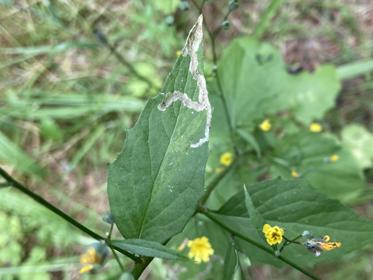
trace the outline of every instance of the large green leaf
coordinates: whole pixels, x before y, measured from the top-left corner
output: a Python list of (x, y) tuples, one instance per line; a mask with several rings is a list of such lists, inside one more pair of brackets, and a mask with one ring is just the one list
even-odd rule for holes
[[(315, 188), (331, 197), (346, 202), (355, 198), (361, 193), (364, 188), (364, 176), (358, 164), (351, 154), (348, 149), (342, 147), (334, 136), (326, 133), (319, 134), (304, 132), (305, 131), (294, 134), (289, 134), (281, 140), (275, 148), (274, 155), (276, 164), (272, 167), (273, 175), (281, 175), (285, 178), (291, 178), (290, 171), (293, 168)], [(335, 162), (330, 161), (329, 157), (334, 154), (338, 155), (339, 159)]]
[[(163, 112), (157, 107), (169, 101), (175, 91), (181, 92), (193, 100), (199, 99), (202, 85), (196, 82), (196, 72), (202, 73), (201, 57), (202, 49), (199, 45), (198, 36), (202, 36), (202, 23), (200, 19), (190, 33), (183, 55), (179, 57), (165, 83), (163, 90), (165, 95), (161, 94), (149, 100), (134, 128), (128, 131), (124, 149), (114, 163), (110, 166), (108, 180), (108, 190), (110, 206), (115, 221), (122, 235), (128, 238), (137, 238), (157, 241), (163, 243), (177, 233), (181, 231), (195, 211), (198, 200), (203, 192), (204, 182), (204, 174), (208, 148), (206, 142), (198, 147), (190, 147), (204, 137), (206, 130), (206, 111), (196, 112), (183, 105), (178, 101), (173, 103)], [(195, 57), (198, 68), (193, 73), (191, 63)]]
[(127, 239), (125, 240), (120, 240), (112, 241), (112, 245), (113, 244), (127, 251), (136, 255), (161, 258), (165, 259), (180, 260), (186, 259), (186, 257), (174, 250), (170, 249), (162, 244), (157, 242), (140, 239)]
[(313, 119), (321, 118), (326, 110), (330, 109), (334, 105), (336, 96), (340, 88), (340, 84), (333, 66), (329, 65), (321, 66), (313, 73), (303, 73), (291, 75), (286, 71), (286, 67), (279, 52), (269, 45), (250, 38), (241, 38), (233, 41), (226, 50), (218, 66), (218, 74), (221, 82), (222, 90), (226, 100), (233, 127), (249, 127), (263, 119), (265, 115), (287, 109), (293, 112), (296, 118), (303, 123), (308, 123)]
[[(282, 255), (300, 265), (310, 265), (320, 261), (333, 260), (351, 251), (373, 243), (373, 222), (365, 220), (356, 215), (353, 211), (334, 200), (329, 199), (309, 187), (306, 181), (302, 180), (285, 181), (277, 179), (250, 186), (248, 189), (254, 205), (268, 224), (282, 226), (285, 230), (285, 235), (291, 239), (306, 230), (310, 231), (317, 237), (328, 234), (334, 239), (343, 243), (342, 247), (332, 251), (323, 253), (320, 257), (316, 257), (303, 246), (293, 245), (285, 249)], [(244, 191), (240, 191), (227, 202), (213, 217), (228, 227), (251, 239), (255, 239), (255, 227), (252, 223), (246, 207)], [(241, 240), (241, 248), (256, 261), (272, 262), (276, 259), (269, 254), (265, 252), (266, 257), (262, 258), (264, 252)], [(260, 244), (266, 245), (262, 239), (254, 240)]]

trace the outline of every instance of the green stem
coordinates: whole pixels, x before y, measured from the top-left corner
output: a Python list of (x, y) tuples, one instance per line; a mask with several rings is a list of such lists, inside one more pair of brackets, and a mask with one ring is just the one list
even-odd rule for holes
[(146, 268), (150, 263), (153, 259), (153, 258), (148, 257), (146, 258), (141, 258), (143, 259), (139, 262), (136, 262), (135, 266), (132, 272), (132, 276), (133, 275), (135, 279), (138, 279)]
[(233, 230), (222, 223), (210, 214), (208, 210), (201, 208), (200, 212), (220, 226), (236, 236), (255, 246), (264, 251), (276, 257), (294, 268), (306, 275), (312, 279), (316, 280), (320, 279), (316, 276), (305, 270), (301, 267), (289, 260), (281, 256), (276, 256), (274, 252), (270, 249), (255, 241), (245, 236), (238, 232)]
[(149, 88), (156, 88), (151, 80), (139, 73), (134, 66), (121, 55), (117, 50), (109, 41), (106, 35), (98, 28), (97, 23), (98, 25), (98, 19), (94, 24), (93, 28), (92, 29), (92, 33), (96, 36), (97, 40), (103, 44), (116, 58), (119, 62), (123, 65), (135, 76), (139, 79), (143, 81), (147, 84)]
[(233, 167), (236, 163), (237, 161), (235, 160), (232, 164), (224, 169), (223, 172), (220, 173), (215, 176), (214, 177), (208, 185), (207, 184), (206, 190), (200, 200), (200, 205), (202, 206), (205, 204), (209, 197), (212, 191), (216, 188), (218, 184)]
[(284, 1), (285, 0), (272, 0), (270, 4), (267, 8), (264, 13), (261, 17), (260, 21), (257, 26), (254, 32), (254, 37), (258, 39), (260, 39), (268, 27), (272, 18), (273, 18), (276, 13), (281, 6)]
[(112, 233), (114, 226), (113, 222), (110, 227), (110, 229), (107, 238), (106, 242), (108, 246), (111, 250), (111, 251), (119, 266), (122, 272), (125, 272), (125, 269), (118, 256), (111, 243), (111, 239)]
[[(12, 188), (13, 187), (17, 189), (34, 200), (38, 203), (42, 205), (72, 225), (84, 232), (88, 235), (97, 240), (101, 240), (105, 241), (107, 239), (93, 231), (77, 221), (72, 217), (53, 205), (37, 194), (33, 192), (17, 181), (12, 177), (3, 169), (0, 166), (0, 176), (4, 178)], [(111, 245), (115, 250), (125, 255), (135, 261), (139, 259), (126, 251), (113, 245)]]

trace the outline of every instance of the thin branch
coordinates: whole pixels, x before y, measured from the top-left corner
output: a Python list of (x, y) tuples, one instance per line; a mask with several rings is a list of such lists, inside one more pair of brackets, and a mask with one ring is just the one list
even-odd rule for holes
[[(37, 194), (33, 192), (23, 185), (16, 180), (10, 175), (2, 168), (0, 166), (0, 176), (4, 178), (12, 188), (13, 187), (17, 189), (34, 200), (38, 203), (54, 213), (69, 223), (87, 234), (98, 241), (103, 240), (103, 241), (107, 240), (106, 238), (88, 228), (76, 220), (72, 217), (53, 205)], [(139, 261), (139, 258), (116, 246), (111, 244), (112, 247), (117, 251), (125, 255), (135, 261)]]
[(113, 46), (109, 41), (106, 35), (98, 28), (97, 24), (92, 27), (92, 32), (100, 43), (101, 43), (116, 57), (119, 62), (123, 65), (135, 76), (139, 79), (143, 81), (147, 84), (149, 88), (156, 88), (152, 81), (143, 75), (138, 72), (134, 66), (117, 51), (116, 47)]
[(148, 257), (144, 257), (146, 258), (142, 258), (140, 262), (136, 262), (135, 266), (132, 272), (132, 276), (133, 275), (135, 279), (138, 279), (146, 268), (150, 263), (153, 259), (154, 258)]
[(122, 272), (125, 272), (125, 269), (118, 256), (112, 245), (111, 240), (112, 233), (114, 226), (113, 222), (110, 226), (110, 228), (106, 241), (106, 243), (111, 250), (112, 253), (120, 268)]
[(225, 176), (229, 171), (233, 169), (233, 166), (235, 166), (237, 161), (235, 160), (232, 164), (223, 170), (224, 171), (220, 173), (215, 176), (208, 185), (207, 184), (206, 190), (200, 200), (200, 205), (202, 206), (205, 204), (213, 190), (216, 188), (219, 183)]
[[(203, 20), (203, 22), (205, 29), (206, 30), (210, 40), (213, 59), (213, 64), (215, 77), (218, 87), (219, 91), (219, 95), (222, 101), (224, 110), (227, 117), (228, 123), (229, 128), (232, 141), (233, 143), (233, 139), (234, 131), (233, 126), (230, 114), (229, 113), (227, 102), (224, 96), (222, 87), (218, 73), (217, 61), (216, 42), (216, 38), (215, 34), (211, 31), (208, 25), (206, 20)], [(203, 15), (204, 19), (206, 18), (203, 12), (203, 6), (201, 7), (197, 4), (195, 0), (191, 0), (192, 3), (197, 9)], [(235, 154), (238, 155), (238, 151), (236, 147), (234, 147), (235, 151)], [(203, 5), (205, 2), (204, 0)]]
[(229, 232), (251, 244), (260, 249), (274, 256), (306, 275), (312, 279), (317, 280), (319, 280), (319, 278), (291, 261), (281, 256), (276, 256), (274, 251), (270, 249), (255, 241), (230, 228), (224, 224), (222, 223), (210, 214), (208, 210), (201, 208), (200, 213), (204, 215), (217, 224), (228, 231)]

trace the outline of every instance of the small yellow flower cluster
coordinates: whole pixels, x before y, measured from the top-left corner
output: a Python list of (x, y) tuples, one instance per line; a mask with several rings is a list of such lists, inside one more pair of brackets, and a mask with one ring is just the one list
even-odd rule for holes
[(284, 234), (284, 229), (278, 226), (275, 226), (273, 227), (268, 224), (265, 224), (262, 230), (266, 239), (267, 243), (272, 246), (278, 244), (279, 244), (282, 242)]
[(269, 119), (264, 119), (266, 120), (262, 121), (260, 125), (259, 124), (259, 128), (264, 132), (266, 132), (270, 131), (272, 126)]
[(95, 265), (103, 263), (102, 262), (102, 258), (97, 252), (95, 248), (91, 247), (80, 257), (80, 264), (82, 264), (83, 265), (79, 272), (80, 273), (85, 273), (91, 271), (94, 267)]
[(230, 152), (227, 152), (223, 153), (220, 157), (220, 164), (226, 167), (230, 166), (232, 164), (233, 160), (233, 154)]
[(198, 238), (197, 238), (188, 242), (187, 247), (190, 249), (188, 255), (189, 258), (194, 260), (196, 263), (207, 262), (210, 260), (210, 256), (213, 255), (214, 251), (207, 237), (203, 236)]
[(314, 133), (318, 133), (322, 131), (322, 129), (323, 129), (321, 124), (316, 122), (314, 122), (310, 124), (309, 129), (310, 131)]
[(182, 51), (181, 50), (177, 50), (175, 54), (176, 54), (176, 57), (180, 57), (182, 55)]
[(339, 160), (339, 156), (336, 154), (334, 154), (330, 156), (329, 159), (330, 162), (335, 162)]
[(291, 176), (295, 178), (301, 177), (300, 176), (300, 174), (295, 170), (297, 169), (292, 169), (291, 172)]

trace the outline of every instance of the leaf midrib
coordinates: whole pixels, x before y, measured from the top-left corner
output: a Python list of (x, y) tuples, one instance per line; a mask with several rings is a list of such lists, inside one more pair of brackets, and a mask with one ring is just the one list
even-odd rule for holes
[[(169, 149), (171, 142), (172, 138), (173, 139), (176, 128), (179, 122), (180, 117), (181, 103), (180, 106), (177, 113), (178, 113), (176, 120), (176, 122), (173, 128), (171, 136), (169, 139), (167, 147), (163, 156), (160, 164), (156, 174), (155, 178), (152, 183), (151, 188), (151, 192), (148, 200), (146, 204), (144, 214), (142, 218), (141, 225), (139, 233), (139, 237), (140, 239), (142, 235), (144, 230), (145, 220), (147, 216), (152, 198), (153, 195), (155, 182), (157, 181), (159, 175), (162, 168), (165, 157)], [(188, 77), (185, 83), (183, 88), (183, 92), (185, 92), (185, 89), (188, 81)], [(177, 71), (177, 74), (175, 80), (176, 80), (179, 74), (180, 70), (180, 66)], [(148, 128), (148, 132), (147, 136), (149, 137), (149, 130)], [(148, 145), (149, 151), (150, 151), (149, 141)], [(197, 83), (194, 92), (198, 86)], [(150, 121), (150, 117), (148, 120), (148, 125)], [(188, 73), (187, 77), (189, 76), (189, 70)], [(192, 76), (192, 81), (194, 80)], [(148, 127), (149, 128), (149, 124)]]

